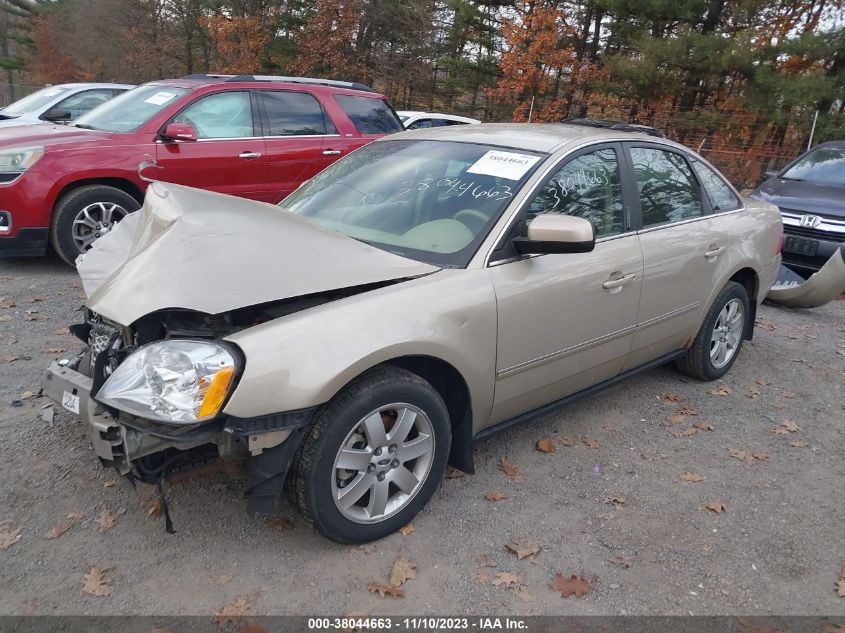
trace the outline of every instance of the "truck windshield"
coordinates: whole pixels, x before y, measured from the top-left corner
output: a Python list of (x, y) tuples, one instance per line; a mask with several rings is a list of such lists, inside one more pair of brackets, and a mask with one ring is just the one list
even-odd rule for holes
[(82, 128), (113, 132), (131, 132), (135, 131), (160, 112), (186, 93), (186, 89), (155, 85), (146, 85), (129, 91), (109, 101), (77, 119), (74, 125)]

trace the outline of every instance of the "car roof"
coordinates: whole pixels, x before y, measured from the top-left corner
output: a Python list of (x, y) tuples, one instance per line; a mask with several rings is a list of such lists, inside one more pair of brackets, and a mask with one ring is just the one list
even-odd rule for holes
[(305, 85), (316, 91), (330, 91), (384, 99), (384, 95), (376, 92), (366, 85), (353, 82), (347, 82), (305, 77), (293, 77), (249, 75), (192, 74), (184, 77), (152, 81), (148, 85), (177, 87), (187, 89), (195, 89), (208, 86), (230, 85), (233, 89), (262, 87), (267, 88), (282, 87), (287, 89), (302, 90)]
[(827, 141), (819, 144), (814, 147), (810, 148), (811, 149), (807, 151), (812, 151), (814, 149), (821, 147), (831, 147), (839, 149), (845, 149), (845, 140), (835, 140), (833, 141)]
[(482, 123), (475, 125), (453, 126), (405, 131), (382, 138), (378, 142), (401, 139), (426, 139), (478, 143), (549, 153), (553, 152), (565, 145), (580, 141), (613, 141), (636, 140), (665, 143), (686, 150), (683, 146), (642, 133), (598, 128), (574, 124), (552, 123)]
[(130, 89), (135, 87), (135, 85), (114, 83), (90, 82), (71, 82), (73, 83), (56, 84), (44, 87), (51, 88), (83, 89), (90, 88), (123, 88)]

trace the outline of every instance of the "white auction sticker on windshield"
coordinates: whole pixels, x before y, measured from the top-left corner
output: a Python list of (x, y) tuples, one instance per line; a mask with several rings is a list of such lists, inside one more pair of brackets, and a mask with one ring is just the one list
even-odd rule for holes
[(175, 93), (167, 92), (157, 92), (157, 93), (146, 99), (144, 103), (148, 103), (156, 105), (162, 105), (173, 99), (176, 95)]
[(540, 157), (512, 152), (491, 150), (478, 159), (466, 172), (469, 173), (499, 177), (515, 181), (521, 179), (535, 163), (539, 161)]

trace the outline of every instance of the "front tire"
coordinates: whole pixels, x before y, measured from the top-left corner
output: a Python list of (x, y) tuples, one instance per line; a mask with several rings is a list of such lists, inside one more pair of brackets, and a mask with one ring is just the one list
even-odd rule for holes
[(447, 408), (437, 391), (421, 377), (400, 368), (384, 366), (368, 372), (351, 383), (317, 413), (312, 426), (295, 459), (292, 481), (292, 495), (304, 518), (328, 538), (339, 543), (360, 543), (375, 540), (394, 532), (409, 522), (426, 504), (443, 478), (451, 443), (451, 428)]
[(112, 229), (114, 225), (129, 213), (136, 211), (140, 208), (139, 202), (125, 191), (106, 185), (88, 185), (73, 190), (66, 194), (59, 200), (54, 209), (51, 230), (51, 242), (58, 256), (69, 265), (74, 266), (77, 257), (89, 249), (95, 240)]
[(710, 381), (720, 378), (727, 373), (739, 354), (750, 314), (750, 301), (745, 287), (735, 282), (728, 282), (714, 301), (692, 345), (683, 357), (676, 362), (677, 369), (684, 374), (703, 380)]

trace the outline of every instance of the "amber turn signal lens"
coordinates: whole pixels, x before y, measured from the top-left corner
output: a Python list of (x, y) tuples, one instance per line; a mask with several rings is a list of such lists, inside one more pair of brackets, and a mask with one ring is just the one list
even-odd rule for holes
[(226, 397), (228, 389), (234, 374), (234, 368), (227, 367), (220, 370), (215, 374), (202, 402), (198, 415), (200, 419), (212, 416), (217, 413)]

